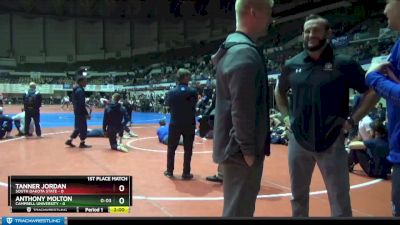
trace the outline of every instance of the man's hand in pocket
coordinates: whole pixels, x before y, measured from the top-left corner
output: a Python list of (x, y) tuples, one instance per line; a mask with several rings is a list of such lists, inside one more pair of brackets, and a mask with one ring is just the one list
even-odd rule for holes
[(255, 159), (254, 155), (243, 155), (245, 161), (248, 166), (251, 167), (254, 163)]

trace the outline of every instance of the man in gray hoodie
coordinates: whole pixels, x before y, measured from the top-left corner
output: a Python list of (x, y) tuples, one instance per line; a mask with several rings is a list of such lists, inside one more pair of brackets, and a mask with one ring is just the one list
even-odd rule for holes
[(223, 217), (250, 217), (254, 215), (256, 197), (259, 191), (265, 155), (269, 155), (269, 144), (268, 87), (267, 78), (262, 51), (255, 44), (256, 40), (266, 34), (267, 28), (272, 21), (271, 17), (273, 4), (273, 0), (237, 0), (235, 5), (236, 17), (236, 31), (229, 35), (218, 51), (213, 57), (213, 62), (216, 67), (216, 106), (214, 130), (214, 146), (213, 156), (214, 162), (221, 164), (224, 177), (223, 185), (224, 189), (224, 202)]

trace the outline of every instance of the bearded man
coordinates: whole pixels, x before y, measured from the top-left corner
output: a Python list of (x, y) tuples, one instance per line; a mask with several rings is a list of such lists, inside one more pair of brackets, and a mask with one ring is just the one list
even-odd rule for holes
[[(358, 63), (343, 55), (335, 54), (329, 40), (332, 34), (329, 22), (324, 18), (317, 15), (311, 15), (305, 20), (303, 35), (304, 51), (290, 59), (285, 63), (275, 89), (275, 98), (279, 109), (289, 130), (289, 145), (288, 150), (289, 170), (291, 182), (292, 200), (292, 216), (297, 217), (309, 217), (309, 194), (311, 180), (315, 164), (319, 166), (327, 191), (331, 209), (331, 215), (335, 217), (351, 217), (352, 213), (349, 192), (348, 154), (344, 147), (345, 133), (357, 124), (379, 100), (375, 92), (369, 89), (365, 82), (365, 72)], [(350, 87), (364, 95), (358, 108), (349, 117), (349, 91)], [(290, 88), (292, 92), (290, 108), (287, 93)]]

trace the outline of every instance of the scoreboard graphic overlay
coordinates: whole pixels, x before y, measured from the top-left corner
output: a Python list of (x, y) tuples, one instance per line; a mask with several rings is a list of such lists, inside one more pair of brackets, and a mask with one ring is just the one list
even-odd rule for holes
[(129, 213), (132, 202), (132, 176), (8, 176), (8, 203), (13, 213), (23, 212), (42, 213), (65, 213), (69, 212), (74, 213)]

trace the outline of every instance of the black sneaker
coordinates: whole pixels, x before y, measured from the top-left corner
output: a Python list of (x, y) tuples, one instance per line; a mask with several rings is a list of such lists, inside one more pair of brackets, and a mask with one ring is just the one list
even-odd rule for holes
[(185, 180), (191, 180), (193, 178), (193, 174), (182, 174), (182, 179)]
[(72, 142), (72, 140), (68, 140), (64, 143), (67, 145), (71, 147), (76, 147)]
[(214, 176), (207, 176), (206, 179), (207, 181), (214, 182), (222, 183), (223, 181), (224, 180), (216, 175), (212, 175)]
[(80, 143), (79, 148), (91, 148), (92, 146), (91, 145), (87, 145), (84, 143)]
[(167, 178), (172, 178), (173, 177), (173, 173), (168, 171), (164, 171), (164, 176), (169, 177)]

